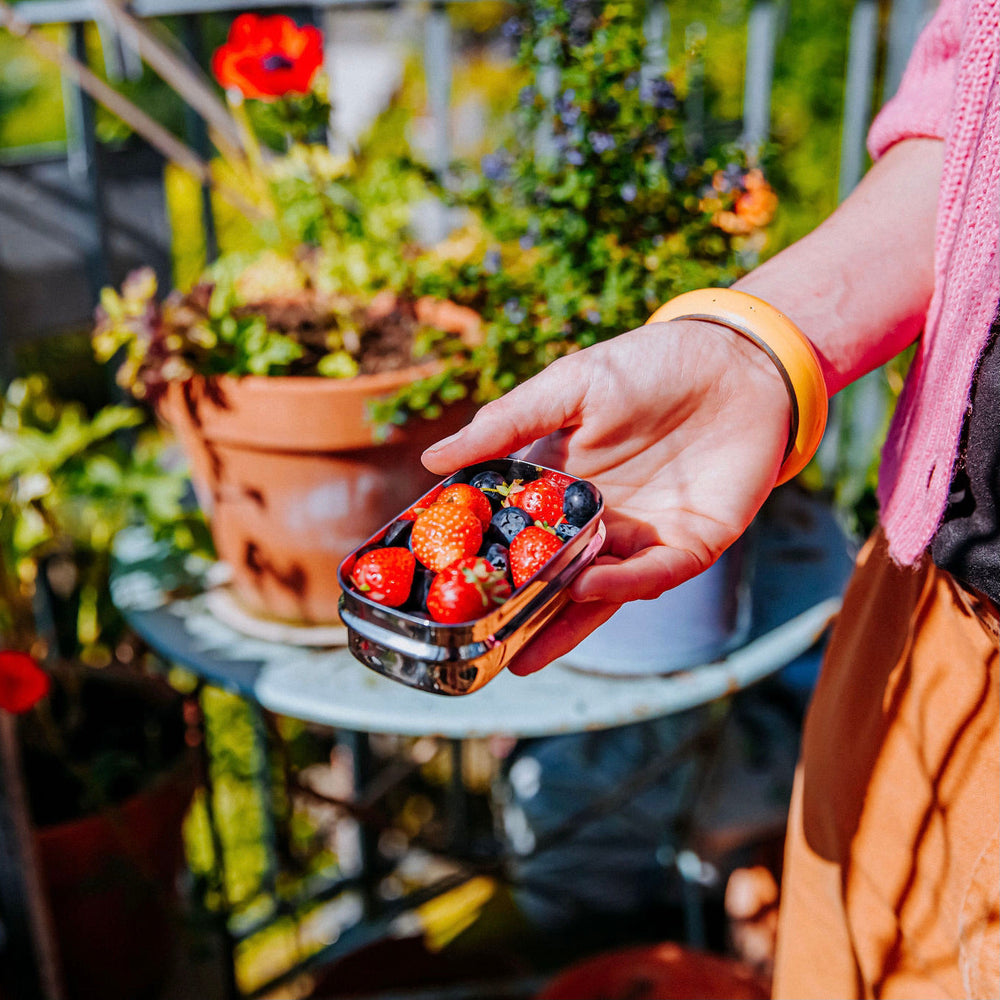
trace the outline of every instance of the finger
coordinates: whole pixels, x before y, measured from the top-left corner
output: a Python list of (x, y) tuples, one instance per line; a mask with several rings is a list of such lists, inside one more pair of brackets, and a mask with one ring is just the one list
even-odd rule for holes
[(543, 372), (512, 390), (503, 397), (484, 406), (469, 424), (452, 436), (434, 444), (423, 453), (422, 462), (433, 473), (444, 475), (477, 461), (506, 456), (567, 425), (576, 416), (586, 385), (584, 378), (568, 378), (561, 375), (560, 360)]
[(614, 602), (619, 604), (634, 600), (651, 600), (696, 575), (711, 565), (707, 558), (703, 559), (689, 551), (664, 545), (644, 549), (625, 559), (618, 559), (612, 556), (603, 556), (581, 571), (571, 585), (571, 596), (577, 602)]
[(611, 617), (621, 605), (610, 602), (592, 602), (581, 604), (571, 603), (518, 652), (508, 665), (508, 670), (518, 676), (525, 676), (535, 672), (575, 647), (579, 642)]

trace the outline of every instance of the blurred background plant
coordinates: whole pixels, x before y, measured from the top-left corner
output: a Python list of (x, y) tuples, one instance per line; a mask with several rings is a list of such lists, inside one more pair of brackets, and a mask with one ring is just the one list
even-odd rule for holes
[(148, 653), (111, 602), (109, 583), (113, 537), (122, 527), (141, 518), (158, 534), (192, 551), (210, 551), (202, 517), (182, 502), (188, 487), (183, 473), (162, 463), (163, 438), (148, 426), (139, 408), (109, 405), (90, 416), (81, 404), (57, 400), (43, 375), (12, 380), (0, 402), (0, 633), (6, 648), (33, 656), (55, 680), (45, 706), (23, 720), (22, 731), (29, 744), (56, 766), (46, 780), (33, 783), (37, 796), (35, 814), (39, 821), (85, 811), (121, 798), (125, 790), (142, 786), (147, 767), (155, 771), (163, 764), (151, 747), (137, 753), (134, 742), (116, 743), (117, 732), (84, 709), (86, 680), (111, 666), (140, 674)]
[(694, 286), (729, 284), (757, 260), (778, 200), (755, 160), (733, 142), (707, 142), (694, 132), (686, 102), (696, 53), (688, 53), (669, 73), (649, 62), (650, 44), (644, 32), (645, 3), (539, 2), (518, 4), (502, 30), (516, 52), (514, 103), (509, 109), (510, 134), (503, 145), (482, 157), (479, 171), (457, 164), (449, 189), (455, 204), (467, 210), (467, 223), (415, 264), (424, 293), (446, 294), (484, 316), (485, 341), (470, 357), (469, 372), (480, 400), (498, 396), (560, 356), (641, 325), (657, 305)]
[(36, 374), (10, 382), (0, 404), (0, 542), (3, 561), (0, 625), (9, 643), (19, 645), (43, 659), (54, 656), (98, 667), (107, 665), (117, 653), (130, 655), (118, 645), (127, 631), (107, 592), (112, 539), (122, 527), (140, 518), (160, 536), (168, 537), (186, 550), (210, 551), (202, 517), (182, 503), (188, 487), (183, 472), (163, 464), (164, 438), (148, 425), (145, 414), (134, 406), (108, 405), (90, 416), (81, 404), (56, 399), (43, 375)]
[[(211, 164), (217, 193), (239, 211), (243, 224), (188, 291), (175, 291), (160, 305), (152, 271), (139, 271), (126, 281), (120, 293), (105, 288), (94, 335), (100, 361), (122, 360), (117, 381), (136, 396), (154, 402), (168, 381), (196, 375), (316, 375), (341, 379), (406, 366), (434, 357), (447, 361), (449, 374), (468, 353), (469, 339), (443, 329), (415, 292), (410, 261), (425, 252), (417, 231), (416, 210), (432, 196), (433, 174), (405, 153), (369, 157), (363, 149), (337, 154), (327, 133), (332, 110), (321, 69), (322, 35), (311, 25), (300, 27), (286, 15), (241, 14), (233, 22), (227, 41), (215, 50), (212, 66), (236, 123), (240, 146)], [(466, 392), (460, 382), (442, 378), (412, 407), (429, 416)]]
[[(838, 196), (837, 159), (844, 97), (844, 82), (853, 0), (817, 0), (808, 4), (782, 4), (777, 12), (770, 144), (764, 151), (767, 180), (780, 200), (765, 243), (757, 252), (765, 258), (812, 228), (835, 206)], [(648, 40), (673, 66), (672, 74), (687, 118), (699, 122), (706, 147), (715, 149), (739, 135), (749, 0), (669, 0), (662, 33)], [(539, 70), (529, 51), (520, 47), (511, 19), (518, 5), (486, 2), (456, 5), (451, 15), (464, 56), (455, 65), (453, 103), (460, 110), (470, 103), (489, 114), (489, 126), (481, 131), (455, 122), (453, 140), (463, 152), (476, 143), (485, 154), (498, 153), (493, 138), (509, 119), (511, 99)], [(427, 193), (421, 172), (412, 173), (410, 158), (397, 159), (401, 140), (412, 149), (427, 97), (419, 58), (408, 61), (394, 105), (373, 127), (363, 142), (368, 181), (351, 180), (364, 190), (358, 201), (368, 206), (368, 218), (398, 212), (400, 203), (421, 204)], [(839, 440), (826, 451), (850, 457), (811, 466), (806, 475), (811, 486), (829, 491), (855, 531), (864, 534), (872, 523), (879, 445), (908, 359), (901, 358), (876, 376), (885, 405), (873, 431), (867, 417), (857, 429), (849, 419), (834, 428)], [(58, 75), (16, 38), (0, 34), (0, 50), (4, 55), (0, 86), (10, 98), (11, 110), (0, 122), (0, 146), (8, 149), (31, 141), (51, 148), (66, 140)], [(168, 164), (166, 178), (174, 239), (175, 287), (188, 290), (203, 271), (206, 252), (199, 211), (202, 193), (196, 180)], [(183, 133), (186, 111), (178, 92), (139, 62), (138, 71), (115, 85), (176, 132)], [(217, 195), (212, 198), (221, 250), (260, 246), (257, 227)], [(128, 141), (132, 131), (111, 113), (97, 107), (98, 139), (116, 146)], [(547, 356), (555, 347), (514, 347), (494, 329), (490, 338), (521, 372), (531, 372), (522, 352)], [(230, 19), (211, 13), (199, 19), (207, 52), (225, 41)], [(277, 139), (266, 105), (251, 99), (245, 110), (267, 145)], [(380, 269), (365, 261), (364, 242), (339, 258), (354, 275), (367, 271), (378, 282)], [(102, 71), (109, 48), (91, 27), (87, 47), (91, 63)], [(506, 259), (489, 308), (500, 309), (515, 296), (500, 297), (504, 280), (513, 283)], [(434, 386), (415, 391), (413, 403), (431, 402)], [(180, 38), (184, 25), (167, 17), (162, 24)], [(515, 340), (513, 324), (500, 314), (495, 319)], [(389, 252), (390, 268), (399, 266), (398, 255)], [(522, 57), (510, 60), (511, 42)], [(57, 38), (61, 29), (51, 27), (44, 31)], [(429, 286), (440, 289), (442, 282), (430, 277)], [(677, 75), (689, 77), (687, 87), (681, 86)], [(486, 161), (492, 171), (503, 162)], [(385, 210), (374, 204), (382, 196)], [(391, 280), (407, 281), (399, 272)], [(485, 264), (494, 267), (495, 254)]]

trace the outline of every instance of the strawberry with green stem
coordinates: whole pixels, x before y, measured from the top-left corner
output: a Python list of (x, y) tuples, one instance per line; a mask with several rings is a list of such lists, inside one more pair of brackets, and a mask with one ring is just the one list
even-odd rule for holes
[(509, 547), (509, 560), (511, 573), (515, 587), (519, 587), (541, 569), (561, 547), (563, 543), (552, 530), (536, 524), (524, 528), (512, 540)]
[(534, 520), (554, 527), (563, 517), (563, 499), (565, 488), (553, 479), (542, 478), (523, 485), (516, 490), (512, 487), (505, 501), (505, 506), (516, 506), (528, 512)]
[(427, 595), (427, 612), (432, 619), (442, 624), (456, 624), (477, 619), (500, 605), (510, 596), (511, 588), (504, 572), (495, 568), (483, 556), (462, 557), (434, 576)]

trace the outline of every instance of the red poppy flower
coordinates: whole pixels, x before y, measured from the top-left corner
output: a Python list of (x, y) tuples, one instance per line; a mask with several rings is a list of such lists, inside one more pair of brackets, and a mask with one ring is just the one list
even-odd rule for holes
[(238, 16), (232, 23), (227, 41), (214, 52), (211, 69), (219, 83), (226, 89), (238, 89), (246, 98), (270, 101), (290, 93), (307, 93), (323, 59), (321, 31), (312, 26), (299, 27), (291, 18), (284, 15), (260, 16), (248, 12)]
[(22, 713), (27, 711), (48, 694), (50, 687), (50, 676), (39, 667), (36, 661), (26, 653), (10, 650), (2, 650), (0, 654), (0, 708), (15, 713)]

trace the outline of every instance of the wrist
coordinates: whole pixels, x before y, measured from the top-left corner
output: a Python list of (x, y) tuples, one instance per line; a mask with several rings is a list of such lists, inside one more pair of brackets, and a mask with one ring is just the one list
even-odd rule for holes
[(792, 478), (806, 466), (819, 446), (826, 424), (828, 405), (826, 384), (820, 361), (809, 340), (788, 317), (765, 301), (744, 291), (734, 289), (706, 288), (679, 295), (657, 309), (650, 318), (650, 323), (678, 320), (698, 320), (734, 331), (766, 355), (782, 379), (790, 406), (789, 430), (785, 454), (777, 479), (778, 485)]

